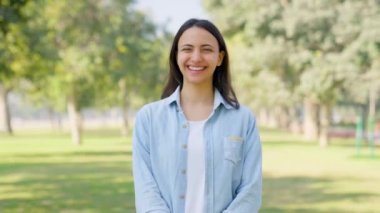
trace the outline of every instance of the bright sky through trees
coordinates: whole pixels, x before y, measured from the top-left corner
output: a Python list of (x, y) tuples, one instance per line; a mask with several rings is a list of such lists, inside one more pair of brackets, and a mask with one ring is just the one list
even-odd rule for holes
[(201, 0), (159, 0), (161, 1), (153, 0), (136, 0), (136, 7), (146, 12), (151, 16), (155, 23), (157, 23), (161, 25), (167, 23), (168, 29), (172, 32), (176, 32), (180, 26), (183, 22), (190, 18), (207, 18), (207, 16), (203, 9), (201, 4)]

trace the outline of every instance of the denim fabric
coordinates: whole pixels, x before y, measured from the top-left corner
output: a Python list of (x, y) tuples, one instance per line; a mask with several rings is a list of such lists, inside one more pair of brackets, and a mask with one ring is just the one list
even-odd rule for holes
[[(204, 128), (205, 156), (206, 161), (205, 200), (204, 213), (249, 213), (258, 212), (261, 205), (262, 189), (262, 161), (261, 144), (257, 125), (254, 117), (249, 109), (243, 106), (238, 109), (233, 108), (224, 100), (219, 92), (215, 89), (214, 105), (212, 114), (206, 122)], [(181, 108), (179, 99), (180, 89), (178, 88), (172, 95), (162, 100), (145, 105), (137, 114), (133, 137), (133, 171), (135, 190), (136, 209), (138, 213), (166, 212), (179, 213), (184, 213), (186, 188), (187, 142), (189, 127), (188, 123)]]

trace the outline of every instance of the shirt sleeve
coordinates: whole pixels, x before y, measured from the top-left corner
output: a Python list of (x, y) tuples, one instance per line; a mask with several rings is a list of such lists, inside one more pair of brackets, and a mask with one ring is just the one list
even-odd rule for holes
[(262, 200), (262, 152), (260, 139), (256, 122), (253, 116), (251, 115), (248, 133), (247, 134), (247, 138), (245, 142), (244, 153), (243, 172), (241, 182), (237, 190), (237, 195), (227, 208), (223, 213), (231, 213), (235, 212), (244, 213), (251, 213), (258, 212), (261, 206)]
[(152, 171), (152, 166), (150, 158), (149, 139), (149, 120), (145, 110), (139, 110), (141, 111), (137, 114), (135, 126), (133, 134), (133, 172), (135, 192), (135, 199), (136, 209), (137, 213), (171, 213), (166, 203), (162, 197), (153, 174)]

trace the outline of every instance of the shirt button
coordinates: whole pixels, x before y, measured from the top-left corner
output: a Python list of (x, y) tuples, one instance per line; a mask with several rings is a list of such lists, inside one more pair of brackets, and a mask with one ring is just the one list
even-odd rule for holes
[(185, 200), (185, 196), (183, 195), (179, 196), (179, 198), (183, 200), (184, 198)]
[(182, 174), (186, 174), (186, 170), (185, 169), (181, 171)]
[(183, 126), (183, 128), (187, 128), (187, 124), (183, 124), (182, 128)]
[(187, 144), (183, 144), (182, 147), (183, 149), (187, 149)]

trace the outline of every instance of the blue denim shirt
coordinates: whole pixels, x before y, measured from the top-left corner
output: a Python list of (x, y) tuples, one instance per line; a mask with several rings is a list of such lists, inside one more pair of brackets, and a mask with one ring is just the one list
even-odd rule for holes
[[(205, 154), (206, 163), (205, 186), (205, 200), (204, 213), (249, 213), (258, 212), (261, 205), (262, 189), (262, 162), (261, 145), (256, 121), (250, 110), (243, 106), (238, 109), (234, 108), (225, 101), (219, 92), (215, 89), (213, 112), (205, 123), (204, 130)], [(187, 152), (187, 140), (189, 131), (188, 124), (180, 105), (180, 91), (178, 87), (171, 96), (156, 102), (145, 105), (137, 114), (133, 137), (133, 169), (135, 192), (136, 209), (138, 213), (183, 213), (185, 208)]]

